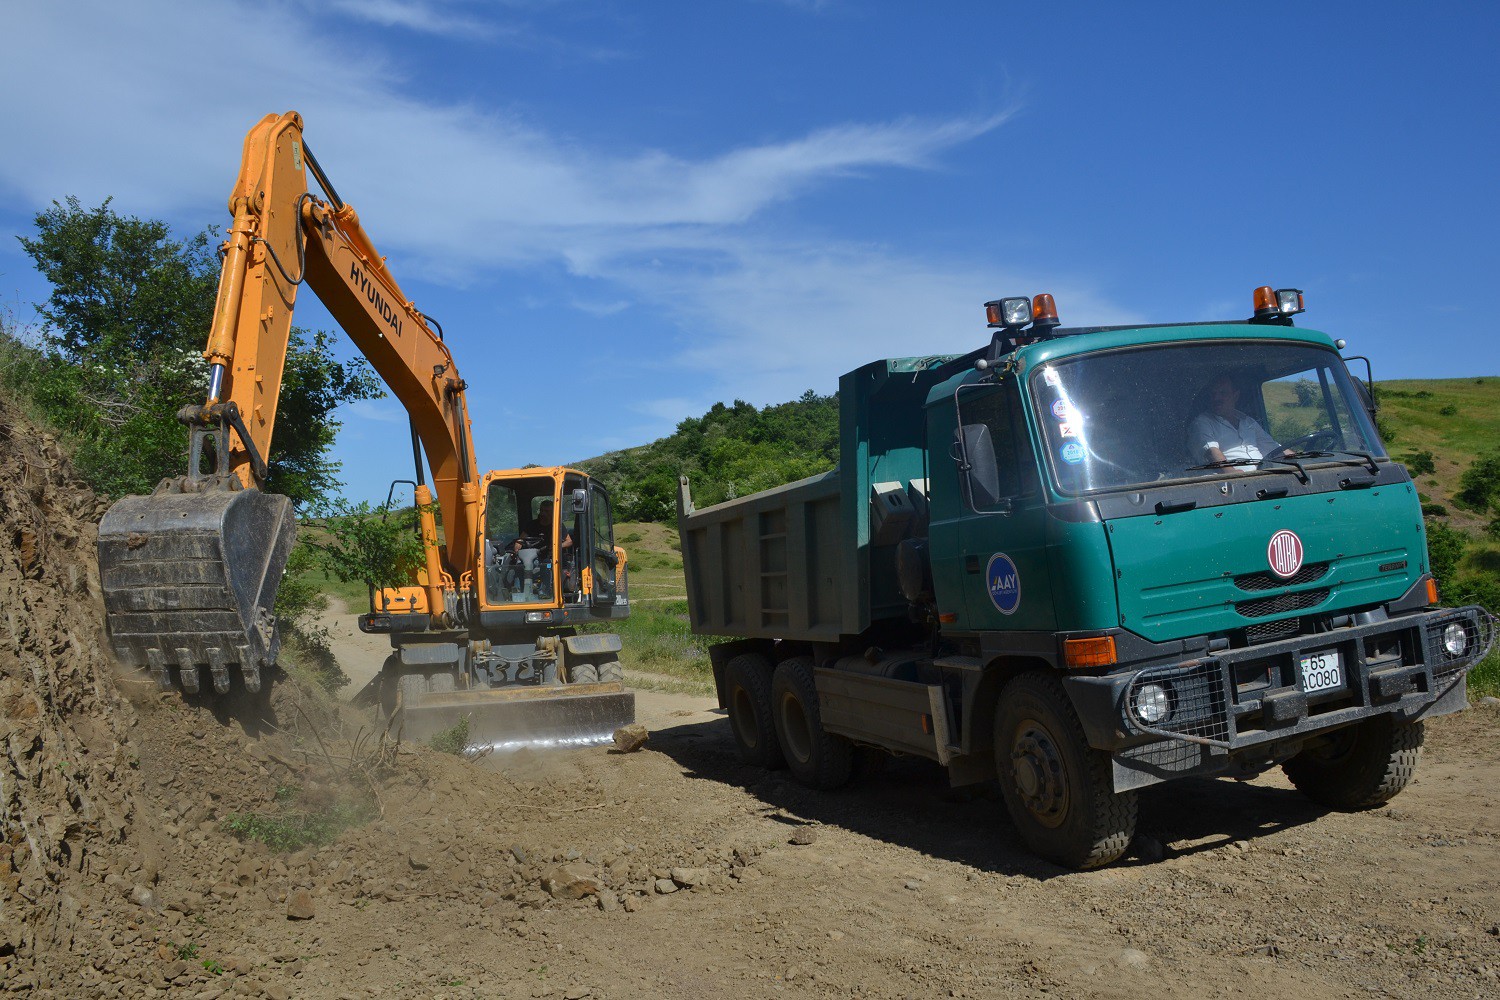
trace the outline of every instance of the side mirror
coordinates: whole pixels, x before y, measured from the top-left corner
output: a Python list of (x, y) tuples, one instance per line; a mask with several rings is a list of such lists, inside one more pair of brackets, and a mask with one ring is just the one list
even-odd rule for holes
[(960, 468), (968, 489), (971, 505), (977, 511), (994, 510), (1000, 503), (1000, 485), (998, 465), (988, 424), (963, 424), (955, 431), (960, 459)]
[(576, 489), (572, 491), (570, 499), (570, 506), (572, 511), (576, 513), (581, 513), (587, 510), (587, 491), (583, 489)]

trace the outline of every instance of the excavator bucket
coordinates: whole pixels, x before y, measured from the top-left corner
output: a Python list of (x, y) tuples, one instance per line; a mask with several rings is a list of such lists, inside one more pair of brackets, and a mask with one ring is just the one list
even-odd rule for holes
[(151, 496), (128, 496), (112, 506), (101, 521), (98, 540), (99, 562), (111, 646), (121, 662), (148, 669), (163, 690), (172, 687), (174, 671), (183, 690), (196, 693), (205, 684), (200, 670), (208, 667), (208, 682), (220, 695), (230, 690), (232, 672), (239, 672), (247, 692), (260, 691), (264, 672), (275, 663), (280, 641), (271, 608), (294, 540), (295, 522), (289, 499), (252, 488), (232, 491), (219, 485), (200, 492), (182, 492), (165, 485)]
[(635, 695), (617, 682), (527, 687), (509, 687), (401, 695), (391, 726), (406, 740), (424, 742), (468, 720), (468, 746), (503, 751), (519, 749), (599, 745), (610, 741), (615, 730), (635, 720)]

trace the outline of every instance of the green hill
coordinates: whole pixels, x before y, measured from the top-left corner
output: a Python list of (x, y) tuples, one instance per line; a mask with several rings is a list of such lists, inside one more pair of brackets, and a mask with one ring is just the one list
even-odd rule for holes
[[(1431, 503), (1446, 509), (1443, 517), (1451, 526), (1478, 532), (1489, 518), (1454, 504), (1461, 476), (1480, 455), (1500, 449), (1500, 377), (1489, 376), (1465, 379), (1384, 381), (1376, 384), (1382, 436), (1392, 457), (1407, 464), (1419, 489)], [(1430, 453), (1433, 469), (1427, 473), (1421, 456)]]

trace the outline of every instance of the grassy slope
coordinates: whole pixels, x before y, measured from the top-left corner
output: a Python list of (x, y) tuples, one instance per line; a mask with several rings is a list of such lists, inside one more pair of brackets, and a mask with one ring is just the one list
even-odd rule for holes
[(689, 630), (685, 584), (677, 529), (659, 524), (625, 522), (616, 525), (616, 542), (627, 550), (631, 607), (630, 618), (611, 624), (624, 643), (624, 660), (631, 686), (707, 694), (713, 690), (707, 648), (715, 639), (693, 636)]
[(1448, 521), (1452, 526), (1474, 531), (1482, 527), (1483, 519), (1455, 507), (1450, 500), (1458, 488), (1459, 477), (1479, 453), (1500, 448), (1500, 376), (1464, 379), (1377, 382), (1382, 422), (1395, 430), (1394, 440), (1385, 442), (1392, 456), (1401, 461), (1415, 451), (1430, 451), (1435, 457), (1436, 472), (1417, 477), (1419, 489), (1434, 501), (1448, 508)]

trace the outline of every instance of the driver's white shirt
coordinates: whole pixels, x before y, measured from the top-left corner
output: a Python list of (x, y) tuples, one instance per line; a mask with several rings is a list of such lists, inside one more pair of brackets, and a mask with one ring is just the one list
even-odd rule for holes
[(1212, 460), (1208, 449), (1217, 448), (1224, 454), (1226, 460), (1255, 463), (1280, 446), (1253, 417), (1236, 411), (1235, 419), (1228, 419), (1210, 411), (1199, 414), (1191, 424), (1191, 439), (1204, 463)]

